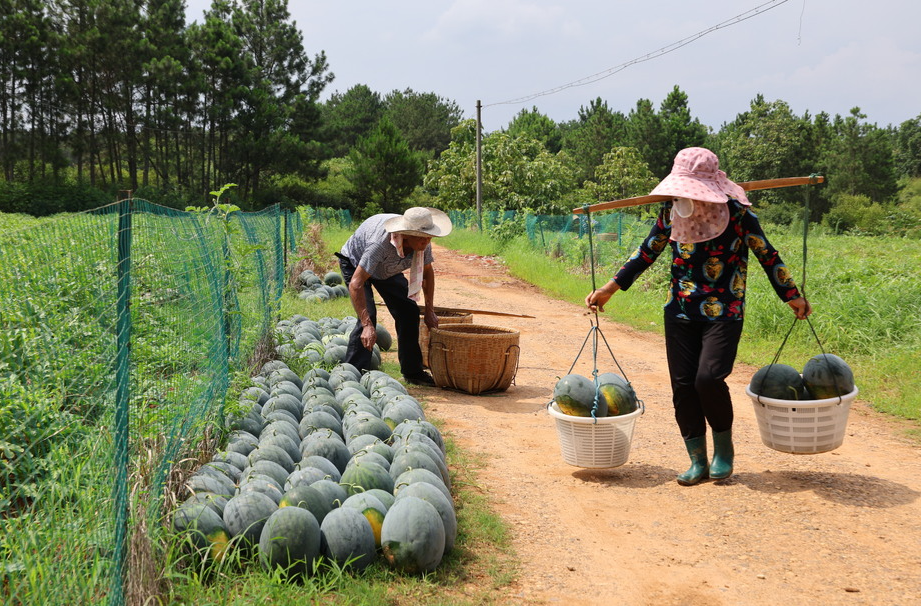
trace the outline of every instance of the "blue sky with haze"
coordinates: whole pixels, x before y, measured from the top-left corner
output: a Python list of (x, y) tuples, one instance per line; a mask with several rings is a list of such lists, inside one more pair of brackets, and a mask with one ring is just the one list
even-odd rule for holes
[[(484, 131), (503, 129), (520, 110), (534, 107), (559, 123), (577, 118), (579, 109), (600, 96), (612, 109), (628, 113), (640, 98), (650, 99), (656, 108), (676, 84), (688, 95), (692, 114), (714, 130), (748, 109), (755, 95), (787, 102), (795, 114), (823, 112), (846, 115), (857, 105), (878, 126), (895, 125), (921, 115), (921, 7), (919, 0), (702, 0), (589, 1), (585, 0), (363, 0), (289, 0), (289, 12), (303, 34), (306, 52), (312, 56), (324, 50), (335, 79), (322, 98), (363, 83), (383, 95), (397, 88), (434, 93), (457, 102), (467, 117), (474, 117), (477, 99), (483, 103)], [(506, 103), (605, 73), (652, 53), (650, 60), (634, 63), (606, 77), (522, 102)], [(211, 0), (187, 0), (189, 21), (200, 20)], [(656, 52), (720, 24), (725, 26), (668, 53)], [(733, 22), (735, 16), (768, 9), (744, 21)]]

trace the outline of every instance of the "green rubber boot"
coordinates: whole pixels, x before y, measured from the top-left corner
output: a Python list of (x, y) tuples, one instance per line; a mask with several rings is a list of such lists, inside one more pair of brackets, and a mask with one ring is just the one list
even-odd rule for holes
[(732, 441), (732, 434), (731, 429), (721, 432), (713, 432), (714, 454), (710, 467), (710, 477), (714, 479), (724, 479), (730, 477), (733, 472), (734, 449)]
[(691, 467), (686, 471), (677, 476), (677, 481), (680, 485), (689, 486), (697, 484), (701, 481), (709, 476), (706, 434), (702, 436), (685, 440), (686, 449), (691, 459)]

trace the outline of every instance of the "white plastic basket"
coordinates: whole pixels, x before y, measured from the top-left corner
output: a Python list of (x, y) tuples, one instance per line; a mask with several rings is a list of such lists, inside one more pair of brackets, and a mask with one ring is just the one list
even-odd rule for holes
[(645, 412), (641, 401), (637, 410), (623, 415), (593, 419), (589, 417), (578, 417), (564, 414), (553, 401), (548, 407), (548, 412), (555, 420), (563, 458), (566, 463), (580, 468), (609, 468), (623, 465), (628, 460), (636, 420)]
[(800, 401), (782, 400), (760, 396), (752, 392), (750, 385), (745, 389), (753, 403), (762, 441), (768, 447), (781, 452), (796, 454), (814, 454), (826, 452), (836, 449), (843, 443), (850, 407), (858, 392), (857, 387), (844, 396), (818, 400), (804, 400)]

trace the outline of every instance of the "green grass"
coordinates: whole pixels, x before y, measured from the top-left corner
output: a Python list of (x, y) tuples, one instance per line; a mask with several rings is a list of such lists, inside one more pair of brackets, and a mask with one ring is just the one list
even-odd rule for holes
[[(779, 300), (755, 261), (750, 267), (745, 330), (737, 360), (760, 367), (770, 363), (779, 352), (779, 361), (801, 369), (809, 358), (824, 351), (842, 356), (854, 370), (861, 398), (883, 413), (921, 422), (921, 394), (916, 388), (921, 359), (921, 285), (916, 276), (921, 259), (916, 241), (900, 238), (840, 236), (811, 233), (808, 242), (806, 292), (815, 310), (809, 322), (795, 322), (791, 309)], [(506, 243), (471, 230), (456, 230), (438, 243), (466, 253), (501, 256), (512, 274), (541, 288), (548, 295), (580, 305), (593, 286), (590, 269), (580, 255), (552, 259), (522, 235)], [(626, 292), (618, 292), (605, 307), (605, 317), (638, 329), (662, 333), (662, 306), (666, 298), (668, 262), (661, 258)], [(771, 242), (778, 248), (798, 283), (802, 283), (802, 235), (796, 228), (765, 227)], [(599, 286), (609, 279), (633, 251), (633, 245), (602, 242), (596, 249), (599, 261), (595, 270), (595, 283)], [(781, 351), (786, 333), (793, 327), (792, 333)]]

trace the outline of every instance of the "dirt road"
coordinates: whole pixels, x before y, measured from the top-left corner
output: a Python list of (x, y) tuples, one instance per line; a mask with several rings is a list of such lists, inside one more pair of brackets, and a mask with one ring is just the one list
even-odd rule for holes
[[(745, 605), (828, 604), (921, 605), (921, 450), (903, 437), (898, 423), (880, 417), (859, 400), (851, 410), (845, 444), (833, 452), (814, 455), (791, 455), (771, 450), (761, 443), (751, 401), (744, 391), (755, 368), (738, 365), (729, 380), (735, 405), (736, 471), (730, 479), (686, 488), (675, 483), (675, 475), (688, 467), (688, 460), (674, 421), (662, 338), (608, 322), (616, 316), (616, 296), (608, 306), (600, 327), (647, 409), (637, 422), (628, 463), (605, 471), (580, 469), (563, 463), (554, 424), (545, 407), (557, 377), (567, 373), (591, 325), (584, 308), (550, 299), (531, 286), (512, 278), (496, 260), (436, 248), (437, 305), (526, 313), (536, 319), (474, 315), (473, 322), (520, 330), (521, 359), (514, 385), (504, 393), (478, 396), (435, 388), (418, 390), (417, 395), (427, 400), (431, 414), (445, 420), (444, 430), (466, 449), (485, 454), (489, 465), (479, 476), (500, 514), (512, 526), (514, 548), (523, 564), (517, 581), (499, 601), (510, 604)], [(591, 375), (591, 356), (583, 353), (575, 372)]]

